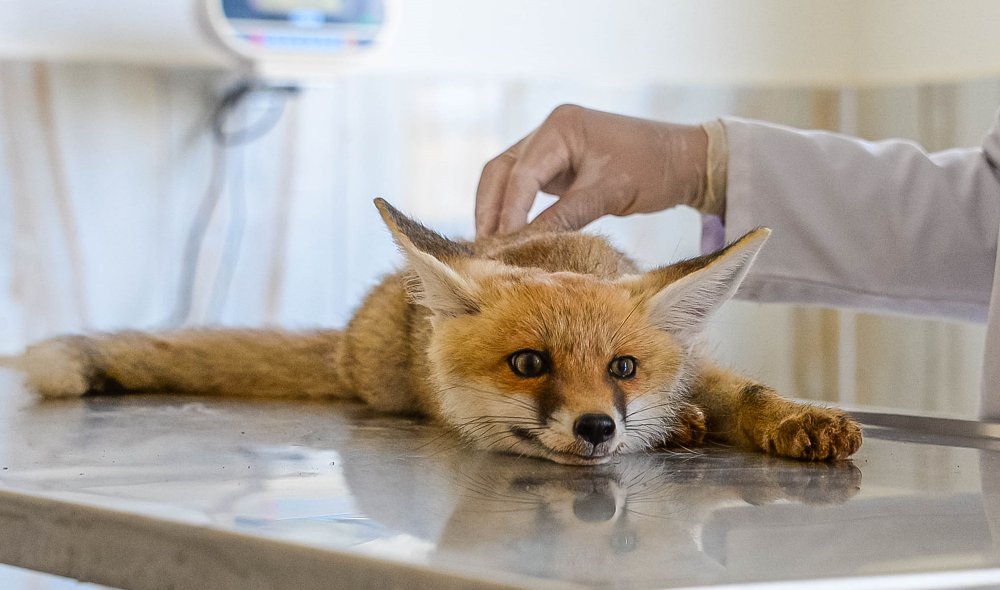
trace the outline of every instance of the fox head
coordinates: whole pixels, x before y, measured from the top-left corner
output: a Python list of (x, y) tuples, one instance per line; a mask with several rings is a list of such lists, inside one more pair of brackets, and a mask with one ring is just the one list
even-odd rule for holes
[[(708, 317), (734, 294), (771, 230), (755, 230), (718, 253), (639, 273), (610, 277), (580, 272), (554, 272), (528, 266), (516, 266), (477, 254), (468, 244), (451, 241), (412, 221), (379, 198), (375, 204), (406, 258), (410, 274), (406, 289), (414, 302), (429, 309), (430, 333), (427, 352), (438, 417), (479, 447), (545, 458), (565, 464), (600, 464), (616, 455), (652, 448), (671, 440), (680, 428), (695, 357), (691, 350)], [(566, 249), (565, 234), (538, 234), (536, 250), (552, 239), (552, 247)], [(577, 253), (578, 258), (595, 259), (595, 251)], [(622, 255), (604, 243), (609, 257)], [(565, 268), (580, 268), (569, 259)], [(574, 258), (571, 247), (562, 256)]]

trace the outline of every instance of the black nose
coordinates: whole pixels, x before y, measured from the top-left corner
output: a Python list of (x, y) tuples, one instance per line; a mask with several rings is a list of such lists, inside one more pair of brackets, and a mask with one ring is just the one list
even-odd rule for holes
[(615, 430), (615, 422), (611, 417), (605, 414), (598, 414), (590, 413), (579, 416), (574, 425), (574, 433), (581, 438), (589, 442), (595, 446), (608, 440), (613, 437)]

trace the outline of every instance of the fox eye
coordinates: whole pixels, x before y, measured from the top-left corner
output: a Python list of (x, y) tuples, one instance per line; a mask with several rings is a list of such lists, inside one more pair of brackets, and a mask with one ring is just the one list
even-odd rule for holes
[(613, 359), (609, 365), (608, 369), (611, 375), (619, 379), (630, 379), (634, 377), (636, 372), (636, 358), (629, 356), (620, 356)]
[(537, 377), (547, 372), (549, 368), (547, 360), (544, 354), (538, 351), (532, 350), (521, 350), (511, 355), (508, 360), (510, 366), (513, 372), (518, 376), (528, 378)]

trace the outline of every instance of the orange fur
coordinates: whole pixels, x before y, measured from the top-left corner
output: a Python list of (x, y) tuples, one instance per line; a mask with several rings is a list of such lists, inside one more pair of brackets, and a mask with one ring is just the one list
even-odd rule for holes
[[(813, 460), (843, 459), (861, 445), (860, 428), (840, 411), (786, 401), (766, 387), (719, 368), (700, 353), (695, 341), (706, 318), (734, 293), (769, 231), (755, 230), (721, 252), (641, 273), (633, 262), (602, 238), (578, 233), (525, 233), (470, 243), (450, 241), (407, 218), (381, 200), (376, 203), (407, 260), (407, 269), (389, 276), (369, 294), (345, 330), (302, 333), (260, 330), (197, 330), (158, 334), (134, 332), (58, 338), (29, 348), (20, 363), (31, 387), (48, 396), (159, 390), (225, 395), (296, 395), (357, 397), (380, 411), (430, 414), (477, 446), (576, 464), (604, 463), (616, 455), (671, 444), (690, 446), (708, 438), (778, 455)], [(542, 372), (530, 375), (516, 374), (514, 356), (528, 353)]]

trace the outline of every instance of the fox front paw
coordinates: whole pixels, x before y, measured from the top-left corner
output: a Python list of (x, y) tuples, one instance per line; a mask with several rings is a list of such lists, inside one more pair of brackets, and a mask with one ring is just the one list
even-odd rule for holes
[(696, 405), (690, 404), (684, 406), (678, 413), (672, 434), (667, 442), (666, 446), (686, 447), (699, 446), (704, 442), (707, 432), (707, 425), (705, 413)]
[(18, 363), (19, 367), (25, 374), (25, 384), (33, 391), (44, 397), (55, 398), (79, 397), (91, 390), (94, 371), (91, 357), (83, 337), (65, 337), (48, 340), (29, 347)]
[(805, 460), (820, 461), (843, 460), (856, 452), (862, 444), (862, 430), (856, 422), (841, 411), (816, 407), (806, 407), (779, 420), (773, 429), (764, 433), (761, 447), (774, 455)]

